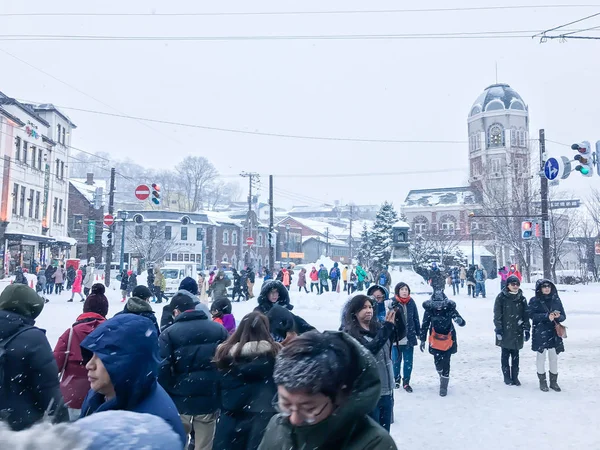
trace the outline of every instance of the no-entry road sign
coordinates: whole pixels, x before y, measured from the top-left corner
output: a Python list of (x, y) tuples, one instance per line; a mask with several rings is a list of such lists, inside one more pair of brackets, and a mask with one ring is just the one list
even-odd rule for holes
[(109, 227), (113, 225), (114, 223), (114, 218), (112, 215), (108, 214), (105, 214), (103, 220), (104, 225), (108, 226)]
[(246, 243), (249, 247), (250, 246), (254, 245), (254, 238), (252, 237), (247, 237), (246, 239)]
[(135, 191), (135, 195), (137, 199), (142, 201), (148, 199), (150, 195), (150, 188), (146, 185), (140, 185), (136, 187)]

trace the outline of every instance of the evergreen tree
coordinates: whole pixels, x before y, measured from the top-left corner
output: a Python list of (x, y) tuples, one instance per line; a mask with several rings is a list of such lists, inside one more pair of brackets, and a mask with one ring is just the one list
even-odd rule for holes
[(369, 232), (366, 224), (363, 224), (363, 229), (361, 233), (361, 243), (358, 252), (357, 256), (359, 264), (364, 267), (368, 267), (370, 263), (371, 259), (371, 235)]
[(376, 219), (371, 234), (371, 250), (373, 265), (379, 270), (388, 265), (391, 255), (393, 239), (392, 226), (398, 221), (397, 214), (392, 204), (385, 201), (376, 216)]

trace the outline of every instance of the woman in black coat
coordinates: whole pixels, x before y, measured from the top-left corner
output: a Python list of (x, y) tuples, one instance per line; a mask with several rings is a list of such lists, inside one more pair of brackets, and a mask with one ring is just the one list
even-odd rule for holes
[[(258, 306), (253, 310), (267, 315), (273, 306), (277, 304), (291, 311), (294, 307), (290, 303), (289, 293), (286, 287), (280, 281), (272, 280), (263, 284), (258, 299)], [(314, 328), (303, 319), (297, 315), (293, 315), (295, 323), (296, 332), (299, 334), (314, 330)]]
[(540, 389), (544, 392), (548, 391), (545, 368), (546, 353), (548, 354), (549, 368), (550, 388), (558, 392), (562, 391), (557, 383), (558, 373), (558, 355), (565, 350), (563, 340), (556, 332), (555, 324), (563, 322), (567, 317), (555, 286), (551, 281), (544, 279), (536, 282), (535, 296), (529, 301), (529, 315), (532, 320), (533, 327), (532, 336), (532, 350), (537, 353), (536, 363), (538, 376), (540, 383)]
[(273, 377), (273, 373), (276, 355), (282, 347), (271, 338), (268, 319), (259, 312), (252, 312), (244, 317), (233, 335), (217, 348), (214, 360), (219, 370), (220, 376), (221, 412), (217, 425), (213, 446), (213, 450), (256, 450), (261, 442), (265, 430), (271, 418), (276, 412), (272, 402), (277, 392)]
[(457, 353), (457, 340), (456, 331), (452, 322), (454, 320), (461, 327), (465, 326), (466, 322), (461, 316), (456, 309), (456, 303), (449, 300), (443, 292), (437, 291), (432, 295), (431, 299), (423, 303), (423, 307), (425, 311), (420, 334), (420, 348), (423, 352), (424, 350), (428, 332), (430, 333), (429, 344), (429, 353), (433, 355), (436, 369), (440, 376), (440, 396), (446, 396), (449, 382), (450, 365), (451, 355)]

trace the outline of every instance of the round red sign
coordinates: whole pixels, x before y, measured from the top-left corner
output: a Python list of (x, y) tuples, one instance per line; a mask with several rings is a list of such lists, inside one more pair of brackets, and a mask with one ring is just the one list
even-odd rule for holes
[(148, 186), (146, 185), (140, 185), (136, 187), (135, 191), (135, 195), (137, 199), (142, 200), (146, 200), (150, 195), (150, 190)]
[(246, 239), (246, 243), (248, 246), (252, 246), (254, 243), (254, 238), (252, 237), (247, 237)]
[(105, 225), (109, 227), (114, 224), (114, 218), (112, 215), (108, 214), (106, 214), (103, 219), (104, 226)]

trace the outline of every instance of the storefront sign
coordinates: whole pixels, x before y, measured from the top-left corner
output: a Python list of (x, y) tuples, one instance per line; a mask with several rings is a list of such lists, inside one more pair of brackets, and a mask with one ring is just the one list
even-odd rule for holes
[(87, 243), (89, 244), (93, 244), (95, 243), (96, 231), (96, 221), (94, 220), (88, 220), (88, 238)]

